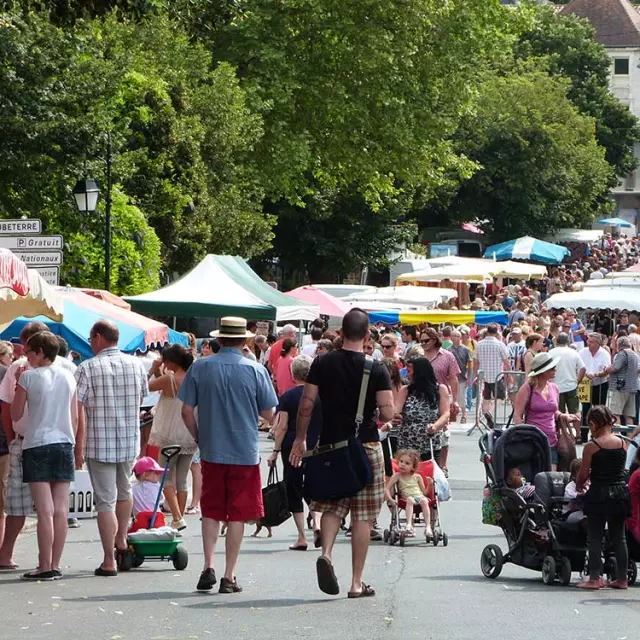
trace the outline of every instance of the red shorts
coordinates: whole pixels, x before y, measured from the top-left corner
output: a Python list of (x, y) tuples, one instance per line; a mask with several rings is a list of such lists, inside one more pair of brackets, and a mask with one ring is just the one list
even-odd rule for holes
[(203, 517), (225, 522), (250, 522), (259, 520), (264, 514), (262, 496), (262, 487), (260, 469), (260, 465), (235, 465), (212, 463), (201, 460), (201, 464), (203, 480), (202, 495), (200, 504)]

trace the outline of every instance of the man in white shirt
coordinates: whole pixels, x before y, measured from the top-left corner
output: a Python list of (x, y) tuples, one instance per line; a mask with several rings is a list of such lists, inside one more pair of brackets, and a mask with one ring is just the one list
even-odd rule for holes
[(302, 355), (306, 355), (313, 358), (315, 357), (317, 348), (317, 344), (322, 337), (323, 333), (323, 330), (317, 327), (313, 327), (311, 330), (311, 342), (302, 348)]
[(591, 382), (591, 402), (582, 404), (582, 439), (585, 443), (588, 438), (589, 430), (587, 426), (586, 417), (588, 412), (592, 405), (606, 405), (609, 383), (607, 375), (603, 375), (602, 372), (611, 365), (611, 357), (608, 351), (601, 347), (602, 341), (602, 336), (598, 333), (590, 333), (587, 342), (587, 347), (581, 350), (579, 354), (586, 368), (586, 376)]
[(558, 334), (556, 341), (557, 346), (549, 351), (549, 355), (553, 358), (558, 360), (555, 379), (559, 392), (559, 410), (563, 413), (577, 414), (579, 407), (579, 402), (577, 392), (577, 388), (586, 373), (586, 367), (580, 355), (573, 349), (569, 347), (569, 338), (568, 334), (562, 332)]
[[(4, 524), (4, 535), (0, 549), (0, 569), (11, 569), (16, 567), (12, 557), (16, 540), (25, 523), (25, 518), (33, 513), (33, 505), (29, 485), (23, 483), (22, 470), (22, 446), (28, 420), (28, 412), (26, 407), (21, 419), (13, 423), (10, 416), (10, 406), (13, 401), (17, 383), (16, 372), (21, 369), (29, 369), (27, 358), (23, 356), (10, 365), (0, 386), (0, 401), (2, 401), (2, 425), (8, 442), (10, 459), (9, 466), (9, 473), (7, 482), (6, 517)], [(47, 326), (40, 322), (30, 322), (23, 327), (20, 336), (20, 341), (24, 347), (30, 338), (37, 333), (48, 330)]]

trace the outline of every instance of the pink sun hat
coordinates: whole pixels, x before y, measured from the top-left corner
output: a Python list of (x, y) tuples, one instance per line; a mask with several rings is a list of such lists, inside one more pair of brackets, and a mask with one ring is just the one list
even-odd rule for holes
[(164, 470), (153, 458), (149, 457), (142, 457), (138, 459), (133, 468), (133, 471), (136, 476), (139, 476), (146, 472), (151, 471), (162, 473)]

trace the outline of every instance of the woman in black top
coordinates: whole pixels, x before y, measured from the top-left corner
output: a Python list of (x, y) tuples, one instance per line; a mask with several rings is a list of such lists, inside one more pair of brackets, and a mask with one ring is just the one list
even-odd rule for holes
[[(305, 531), (303, 497), (303, 476), (301, 467), (293, 467), (289, 460), (291, 449), (296, 433), (296, 423), (299, 405), (312, 361), (311, 356), (299, 355), (292, 360), (291, 371), (296, 386), (288, 390), (280, 397), (276, 425), (274, 431), (274, 449), (267, 462), (269, 467), (275, 465), (280, 452), (282, 452), (283, 478), (287, 489), (288, 505), (294, 519), (298, 532), (298, 540), (288, 549), (302, 551), (308, 548)], [(320, 400), (317, 398), (307, 433), (306, 449), (312, 449), (316, 446), (322, 427), (322, 416)], [(313, 517), (314, 543), (316, 547), (320, 547), (320, 513), (310, 512)]]
[(589, 559), (589, 579), (576, 586), (586, 589), (601, 589), (604, 585), (600, 578), (602, 570), (601, 549), (605, 525), (608, 525), (609, 537), (615, 553), (617, 564), (617, 579), (611, 581), (607, 586), (617, 589), (627, 589), (627, 574), (628, 554), (625, 537), (625, 520), (630, 514), (629, 490), (626, 483), (625, 468), (627, 443), (612, 433), (615, 417), (607, 407), (595, 406), (588, 412), (587, 421), (593, 438), (584, 448), (581, 468), (576, 481), (577, 488), (580, 492), (589, 480), (590, 484), (584, 499), (584, 512), (588, 519)]

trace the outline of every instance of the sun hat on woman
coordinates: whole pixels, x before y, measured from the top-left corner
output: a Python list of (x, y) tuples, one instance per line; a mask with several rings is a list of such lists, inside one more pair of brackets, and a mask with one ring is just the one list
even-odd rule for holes
[(531, 368), (528, 377), (533, 378), (556, 367), (559, 361), (559, 358), (553, 358), (548, 353), (542, 352), (544, 353), (538, 353), (533, 359), (531, 363)]

